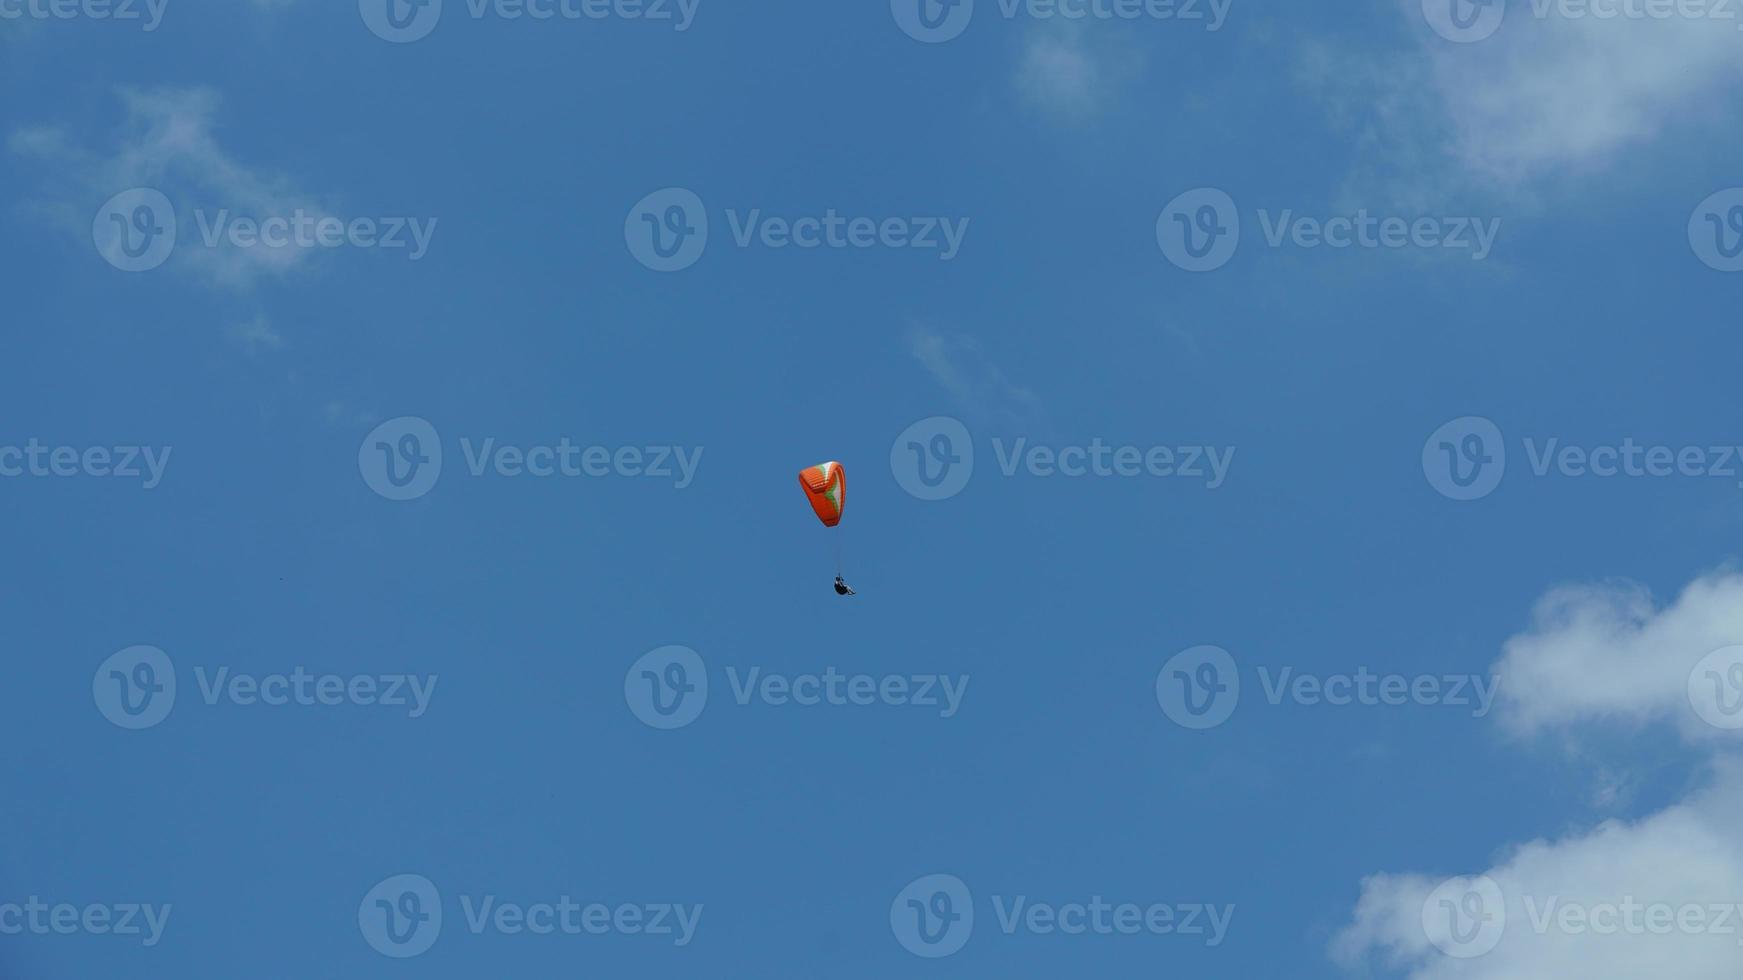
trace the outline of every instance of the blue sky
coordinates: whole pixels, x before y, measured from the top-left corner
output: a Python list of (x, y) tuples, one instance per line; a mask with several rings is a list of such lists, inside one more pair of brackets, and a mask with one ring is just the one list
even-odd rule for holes
[[(0, 570), (14, 671), (0, 702), (15, 748), (0, 765), (0, 976), (1024, 976), (1735, 977), (1743, 951), (1716, 911), (1743, 901), (1736, 724), (1743, 687), (1743, 477), (1736, 393), (1743, 198), (1735, 92), (1743, 37), (1731, 15), (1601, 18), (1576, 5), (1362, 0), (1336, 12), (1273, 1), (1181, 7), (1101, 4), (1079, 19), (994, 0), (751, 9), (701, 2), (663, 22), (618, 5), (543, 21), (449, 0), (394, 40), (383, 3), (169, 1), (155, 22), (0, 2), (0, 263), (6, 284), (0, 468), (13, 559)], [(851, 484), (841, 527), (820, 527), (793, 476), (832, 458)], [(1706, 919), (1668, 934), (1580, 924), (1632, 901)], [(565, 901), (601, 906), (611, 925), (528, 935), (513, 916)], [(1135, 927), (1059, 929), (1104, 901)], [(107, 927), (137, 905), (167, 917), (143, 935)], [(792, 700), (836, 674), (835, 699)], [(838, 551), (855, 599), (832, 594)]]

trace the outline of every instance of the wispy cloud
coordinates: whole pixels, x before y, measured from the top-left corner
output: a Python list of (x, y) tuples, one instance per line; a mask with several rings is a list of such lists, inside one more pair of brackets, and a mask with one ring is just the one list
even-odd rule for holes
[(1040, 400), (1033, 392), (1011, 380), (1004, 371), (990, 361), (979, 343), (970, 338), (915, 325), (908, 330), (906, 339), (909, 352), (935, 381), (946, 391), (964, 414), (981, 419), (1029, 422), (1039, 419), (1043, 414)]
[(284, 347), (284, 339), (271, 325), (263, 314), (246, 322), (235, 325), (230, 331), (230, 337), (252, 354), (258, 354), (268, 351), (275, 351)]
[(1125, 86), (1138, 77), (1142, 63), (1142, 54), (1125, 39), (1125, 31), (1094, 30), (1077, 21), (1055, 19), (1030, 24), (1026, 29), (1023, 52), (1014, 79), (1018, 93), (1028, 105), (1055, 121), (1071, 122), (1084, 121), (1109, 110), (1116, 103)]
[(1559, 5), (1514, 3), (1496, 34), (1473, 43), (1455, 43), (1429, 29), (1421, 0), (1396, 0), (1413, 50), (1357, 51), (1310, 42), (1301, 49), (1300, 78), (1323, 96), (1334, 118), (1355, 132), (1375, 170), (1358, 176), (1406, 190), (1448, 185), (1475, 186), (1527, 194), (1547, 181), (1609, 167), (1624, 153), (1684, 128), (1722, 125), (1710, 110), (1718, 101), (1734, 99), (1735, 82), (1743, 76), (1743, 39), (1730, 19), (1683, 17), (1656, 19), (1563, 15)]
[[(209, 221), (223, 210), (238, 215), (288, 215), (300, 211), (316, 219), (328, 213), (312, 194), (296, 186), (290, 177), (248, 164), (221, 144), (215, 132), (220, 99), (208, 89), (121, 89), (124, 118), (114, 144), (103, 150), (87, 150), (71, 133), (56, 127), (24, 127), (9, 134), (11, 152), (50, 167), (36, 210), (80, 237), (89, 236), (91, 215), (109, 196), (141, 186), (158, 190), (175, 203), (184, 241), (196, 239), (202, 232), (200, 217)], [(279, 277), (305, 267), (317, 250), (295, 247), (235, 247), (221, 241), (210, 247), (180, 247), (170, 262), (217, 286), (244, 291), (264, 277)]]

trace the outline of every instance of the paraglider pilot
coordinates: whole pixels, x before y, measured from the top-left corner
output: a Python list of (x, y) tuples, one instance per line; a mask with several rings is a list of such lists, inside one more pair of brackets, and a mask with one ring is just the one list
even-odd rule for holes
[[(799, 474), (799, 482), (816, 515), (825, 527), (833, 529), (840, 523), (845, 508), (845, 472), (840, 462), (830, 461), (802, 470)], [(840, 573), (841, 566), (839, 545), (840, 539), (836, 538), (837, 549), (836, 562), (838, 570), (834, 585), (837, 595), (850, 596), (857, 594), (846, 583)]]

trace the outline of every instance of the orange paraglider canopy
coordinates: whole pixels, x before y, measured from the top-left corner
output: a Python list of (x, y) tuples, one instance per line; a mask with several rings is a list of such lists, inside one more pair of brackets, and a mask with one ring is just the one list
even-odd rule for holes
[(832, 461), (804, 469), (799, 474), (799, 481), (819, 519), (828, 527), (834, 527), (840, 522), (845, 506), (845, 473), (841, 463)]

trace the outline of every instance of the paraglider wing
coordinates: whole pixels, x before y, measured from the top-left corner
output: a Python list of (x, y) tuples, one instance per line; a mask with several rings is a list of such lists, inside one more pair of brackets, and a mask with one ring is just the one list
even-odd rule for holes
[(799, 481), (815, 513), (825, 526), (834, 527), (839, 524), (845, 507), (845, 473), (840, 463), (831, 461), (801, 470)]

